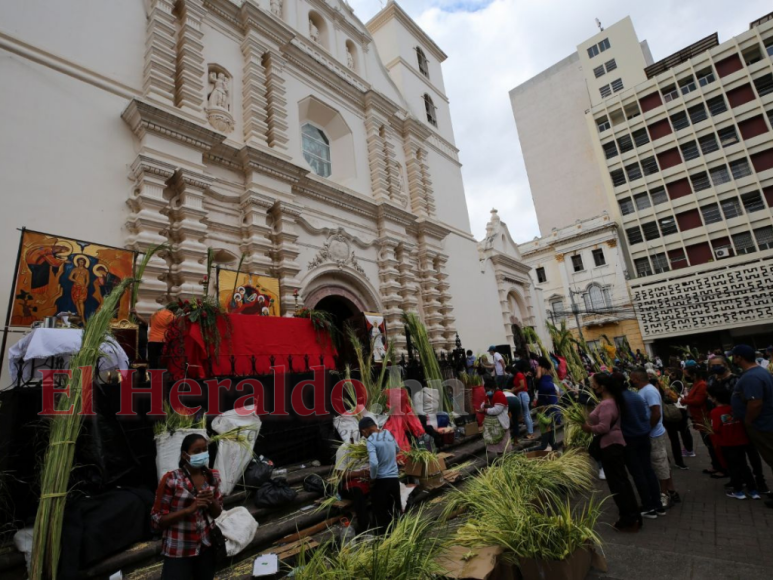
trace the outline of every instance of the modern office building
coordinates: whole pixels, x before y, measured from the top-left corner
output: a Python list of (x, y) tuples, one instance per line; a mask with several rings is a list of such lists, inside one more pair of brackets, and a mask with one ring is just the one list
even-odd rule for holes
[[(762, 346), (770, 343), (773, 324), (773, 150), (773, 20), (768, 16), (752, 23), (747, 31), (720, 44), (715, 33), (643, 69), (644, 80), (631, 84), (618, 80), (615, 70), (610, 75), (605, 62), (620, 58), (616, 39), (604, 30), (578, 47), (593, 107), (585, 115), (612, 209), (623, 230), (631, 267), (629, 284), (644, 341), (667, 354), (671, 345), (688, 343), (703, 347), (725, 346), (742, 340)], [(635, 37), (620, 43), (624, 55)]]

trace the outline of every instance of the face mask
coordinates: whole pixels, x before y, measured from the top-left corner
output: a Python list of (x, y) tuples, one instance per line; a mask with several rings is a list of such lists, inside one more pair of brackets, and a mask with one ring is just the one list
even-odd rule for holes
[(719, 375), (724, 374), (725, 370), (725, 367), (720, 365), (716, 365), (711, 367), (711, 373)]
[(199, 468), (208, 466), (209, 462), (209, 453), (206, 451), (201, 453), (190, 455), (188, 462), (193, 467)]
[(493, 391), (487, 391), (487, 393), (486, 393), (488, 397), (492, 397), (493, 395)]

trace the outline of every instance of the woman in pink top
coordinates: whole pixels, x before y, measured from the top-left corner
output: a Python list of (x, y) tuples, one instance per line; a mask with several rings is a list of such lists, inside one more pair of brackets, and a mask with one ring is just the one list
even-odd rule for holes
[(621, 417), (625, 412), (625, 402), (622, 395), (624, 386), (619, 380), (602, 373), (596, 373), (591, 378), (595, 392), (601, 392), (602, 400), (591, 413), (586, 424), (582, 425), (582, 430), (600, 438), (601, 460), (608, 486), (619, 512), (619, 519), (613, 526), (619, 531), (638, 532), (642, 522), (637, 501), (627, 474), (625, 462), (625, 442), (621, 429)]

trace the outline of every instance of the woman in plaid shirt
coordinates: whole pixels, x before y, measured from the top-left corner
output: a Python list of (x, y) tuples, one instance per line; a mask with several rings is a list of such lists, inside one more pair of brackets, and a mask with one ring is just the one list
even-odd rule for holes
[(181, 448), (180, 468), (164, 475), (159, 484), (151, 517), (154, 528), (163, 530), (162, 554), (164, 558), (162, 578), (166, 580), (213, 580), (215, 573), (215, 560), (208, 532), (222, 511), (222, 496), (219, 489), (220, 479), (217, 471), (208, 469), (209, 459), (207, 440), (200, 434), (191, 434), (184, 438)]

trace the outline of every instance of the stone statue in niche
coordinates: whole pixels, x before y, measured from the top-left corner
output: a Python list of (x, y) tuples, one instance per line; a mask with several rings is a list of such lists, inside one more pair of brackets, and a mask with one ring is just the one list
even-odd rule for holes
[(281, 0), (270, 0), (270, 9), (273, 14), (281, 18), (282, 17), (283, 1)]
[(319, 43), (319, 31), (311, 18), (309, 18), (309, 35), (312, 41)]
[(355, 66), (353, 55), (350, 48), (347, 47), (347, 67), (352, 70), (354, 70)]
[(230, 76), (218, 66), (210, 66), (208, 78), (209, 82), (210, 90), (207, 100), (207, 104), (206, 111), (209, 122), (215, 129), (224, 133), (230, 133), (234, 128), (234, 120), (231, 114), (231, 107)]
[(213, 88), (212, 89), (209, 96), (208, 103), (210, 108), (219, 108), (227, 110), (230, 110), (228, 80), (223, 72), (211, 72), (209, 76), (209, 81)]

